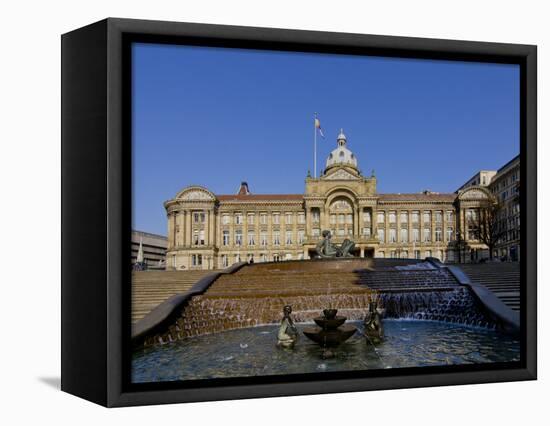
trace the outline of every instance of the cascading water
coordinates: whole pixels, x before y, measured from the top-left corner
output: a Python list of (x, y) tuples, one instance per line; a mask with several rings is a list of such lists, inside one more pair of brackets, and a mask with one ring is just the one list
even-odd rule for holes
[[(322, 263), (310, 262), (287, 264), (270, 270), (268, 264), (246, 268), (234, 274), (221, 277), (204, 294), (193, 297), (168, 329), (161, 333), (145, 338), (145, 346), (230, 330), (279, 323), (283, 306), (291, 304), (295, 323), (311, 323), (321, 310), (329, 307), (337, 310), (350, 321), (363, 320), (371, 302), (376, 301), (379, 307), (385, 309), (385, 316), (389, 318), (439, 321), (491, 328), (495, 328), (499, 325), (480, 307), (467, 288), (460, 286), (448, 270), (418, 263), (410, 267), (405, 266), (393, 267), (386, 265), (379, 270), (358, 268), (359, 262), (332, 262)], [(313, 267), (320, 268), (318, 273), (312, 272)]]

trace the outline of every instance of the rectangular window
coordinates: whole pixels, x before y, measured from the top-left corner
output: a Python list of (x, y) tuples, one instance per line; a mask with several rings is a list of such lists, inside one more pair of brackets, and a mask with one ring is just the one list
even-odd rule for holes
[(419, 223), (420, 217), (420, 212), (418, 211), (413, 211), (412, 214), (412, 222), (415, 223)]
[(286, 231), (286, 237), (285, 239), (286, 245), (291, 245), (292, 243), (292, 231)]
[(235, 243), (237, 246), (241, 246), (242, 244), (242, 232), (241, 230), (237, 230), (235, 233)]
[(229, 232), (228, 230), (224, 230), (223, 233), (222, 244), (225, 246), (229, 245), (230, 238), (229, 236)]
[(263, 213), (260, 216), (260, 223), (263, 225), (267, 224), (267, 214)]
[(400, 215), (400, 223), (403, 224), (407, 224), (408, 222), (408, 212), (401, 212)]
[(382, 243), (386, 242), (385, 241), (385, 230), (383, 229), (379, 229), (377, 230), (378, 240)]
[(299, 213), (298, 218), (298, 223), (300, 224), (304, 224), (305, 222), (305, 214), (303, 213)]
[(363, 218), (364, 222), (369, 223), (371, 222), (371, 212), (369, 211), (365, 211), (363, 214)]
[(394, 211), (390, 211), (389, 214), (388, 219), (389, 217), (389, 223), (396, 223), (396, 212)]
[(222, 216), (222, 224), (224, 225), (228, 225), (230, 221), (230, 219), (229, 215), (225, 214), (223, 215)]
[(305, 232), (303, 230), (299, 230), (301, 231), (298, 231), (298, 243), (301, 244), (304, 242)]
[(351, 214), (347, 214), (346, 217), (346, 223), (348, 224), (352, 224), (353, 222), (353, 215)]
[(263, 254), (260, 254), (260, 261), (262, 262), (266, 262), (267, 260), (267, 255), (265, 253), (261, 253)]
[(193, 215), (193, 220), (195, 223), (199, 223), (200, 219), (199, 212), (194, 212)]
[(319, 223), (320, 219), (320, 213), (318, 209), (313, 209), (312, 212), (312, 222), (315, 223)]
[(330, 217), (330, 224), (336, 224), (336, 216), (335, 214), (331, 214)]
[(193, 233), (193, 244), (195, 245), (199, 245), (199, 233), (196, 229)]
[(442, 218), (443, 212), (441, 211), (436, 211), (435, 214), (435, 219), (436, 223), (440, 223), (442, 222)]
[(397, 254), (395, 250), (392, 250), (390, 253), (390, 257), (393, 259), (397, 258)]
[(292, 224), (293, 222), (292, 213), (286, 213), (285, 218), (285, 223), (288, 224)]
[(449, 223), (453, 222), (454, 218), (453, 215), (453, 211), (447, 211), (446, 214), (446, 221)]
[(273, 231), (273, 245), (278, 246), (280, 245), (280, 235), (279, 231), (275, 231), (274, 233)]
[(436, 228), (435, 233), (435, 241), (437, 242), (441, 242), (442, 240), (442, 229), (440, 228)]
[(228, 267), (228, 259), (227, 254), (226, 256), (225, 254), (221, 256), (222, 264), (223, 268)]
[(280, 224), (280, 215), (279, 213), (275, 213), (274, 215), (273, 213), (273, 224)]
[(431, 240), (431, 230), (427, 228), (424, 228), (424, 242), (430, 242)]
[(267, 233), (265, 231), (261, 231), (263, 232), (260, 232), (260, 245), (262, 246), (266, 246), (268, 245), (267, 240)]
[(418, 243), (420, 240), (420, 230), (417, 228), (413, 228), (412, 232), (413, 242)]
[(243, 218), (242, 214), (238, 213), (235, 216), (235, 224), (239, 225), (243, 223)]
[(368, 238), (370, 238), (371, 234), (371, 228), (369, 227), (364, 227), (363, 230), (363, 235)]
[(431, 250), (427, 250), (425, 253), (425, 257), (432, 257), (432, 253)]
[(315, 237), (319, 237), (320, 235), (320, 229), (318, 228), (314, 228), (313, 231), (313, 236)]
[(380, 224), (384, 224), (385, 220), (385, 213), (383, 212), (378, 212), (377, 215), (377, 223)]
[(416, 259), (420, 259), (420, 250), (414, 250), (414, 258)]
[(201, 245), (205, 245), (205, 232), (204, 230), (200, 230), (199, 233), (199, 244)]
[(396, 241), (396, 229), (392, 228), (393, 229), (389, 229), (389, 242), (391, 243), (395, 243)]
[(255, 216), (254, 214), (250, 214), (248, 215), (248, 219), (247, 221), (249, 225), (253, 225), (255, 221)]
[(423, 214), (423, 219), (424, 223), (429, 223), (431, 220), (431, 212), (427, 211), (426, 210)]
[(447, 241), (450, 242), (454, 240), (453, 229), (452, 227), (448, 227), (446, 231), (446, 233)]
[(403, 227), (400, 231), (400, 241), (403, 243), (407, 243), (408, 241), (408, 229), (404, 228)]
[(249, 231), (248, 234), (248, 245), (250, 246), (254, 246), (255, 244), (255, 235), (254, 231)]

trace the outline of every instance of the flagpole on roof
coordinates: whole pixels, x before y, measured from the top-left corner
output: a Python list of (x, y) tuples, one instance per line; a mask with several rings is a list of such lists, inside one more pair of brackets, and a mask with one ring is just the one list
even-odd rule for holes
[(314, 116), (314, 168), (313, 166), (314, 172), (314, 178), (316, 178), (317, 166), (317, 157), (316, 153), (317, 149), (317, 114), (315, 111)]

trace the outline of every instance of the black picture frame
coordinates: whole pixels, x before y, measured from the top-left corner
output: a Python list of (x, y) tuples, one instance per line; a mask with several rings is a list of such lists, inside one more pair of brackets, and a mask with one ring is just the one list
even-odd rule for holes
[[(310, 394), (526, 380), (536, 380), (537, 202), (536, 198), (537, 112), (537, 46), (525, 45), (383, 36), (137, 20), (110, 18), (62, 35), (62, 390), (108, 407)], [(520, 124), (521, 176), (521, 361), (512, 365), (501, 364), (376, 371), (365, 375), (326, 373), (304, 377), (254, 378), (200, 381), (185, 385), (180, 382), (138, 385), (129, 383), (130, 327), (130, 216), (131, 201), (130, 44), (136, 41), (161, 43), (365, 55), (520, 64), (521, 109)]]

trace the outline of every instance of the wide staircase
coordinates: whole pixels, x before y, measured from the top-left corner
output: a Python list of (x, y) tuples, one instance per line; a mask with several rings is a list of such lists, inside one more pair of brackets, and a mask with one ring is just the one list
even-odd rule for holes
[(207, 274), (217, 271), (207, 270), (198, 270), (196, 271), (136, 271), (132, 272), (132, 322), (136, 322), (165, 300), (176, 294), (183, 293), (189, 290), (196, 282)]
[(520, 311), (520, 267), (519, 262), (508, 262), (496, 263), (475, 264), (462, 264), (458, 266), (468, 275), (472, 282), (482, 285), (492, 291), (502, 302), (515, 311)]

